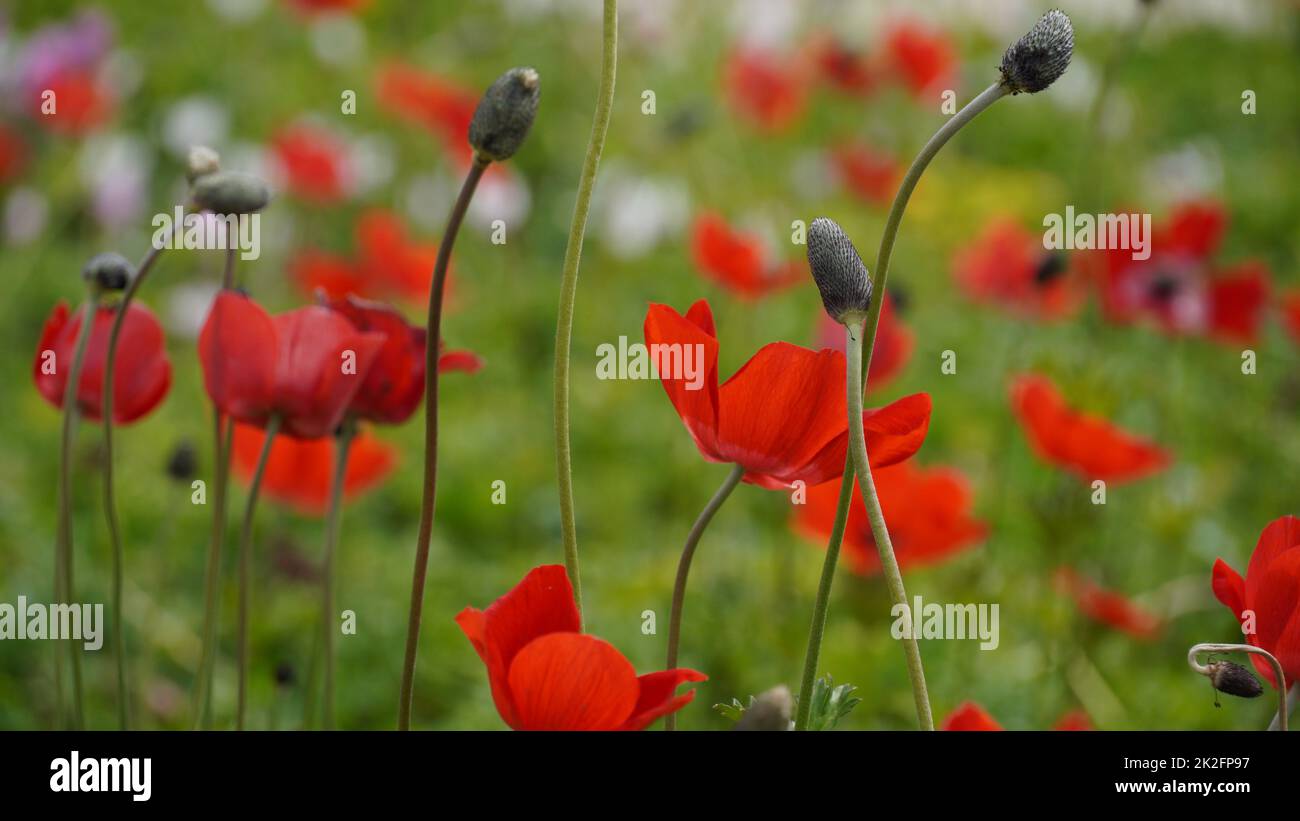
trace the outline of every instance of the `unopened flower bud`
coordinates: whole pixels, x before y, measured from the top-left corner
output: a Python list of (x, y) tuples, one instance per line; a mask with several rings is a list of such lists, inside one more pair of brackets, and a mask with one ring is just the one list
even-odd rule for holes
[(733, 727), (735, 731), (790, 731), (794, 704), (791, 692), (785, 685), (779, 685), (753, 698), (752, 702)]
[(1074, 45), (1073, 29), (1069, 17), (1060, 10), (1053, 9), (1044, 14), (1027, 33), (1009, 47), (1003, 55), (1000, 66), (1001, 82), (1013, 94), (1024, 92), (1035, 93), (1048, 87), (1065, 72), (1070, 62)]
[(134, 274), (134, 266), (118, 253), (106, 252), (97, 255), (88, 261), (82, 269), (82, 278), (102, 292), (112, 292), (125, 290)]
[(1227, 661), (1220, 661), (1207, 663), (1208, 675), (1213, 687), (1218, 691), (1245, 698), (1254, 698), (1260, 696), (1263, 691), (1263, 687), (1254, 674), (1242, 665)]
[(838, 224), (827, 218), (817, 218), (812, 222), (807, 234), (807, 254), (811, 272), (819, 290), (825, 309), (832, 319), (844, 325), (858, 324), (864, 320), (871, 303), (872, 287), (868, 271), (851, 241)]
[(479, 156), (489, 161), (503, 161), (516, 153), (526, 137), (535, 119), (540, 95), (539, 76), (535, 69), (528, 67), (516, 67), (502, 74), (485, 92), (476, 109), (469, 127), (468, 140)]
[(187, 484), (191, 482), (197, 473), (197, 453), (193, 443), (188, 440), (181, 440), (169, 455), (166, 466), (166, 473), (176, 481)]
[(247, 173), (232, 171), (215, 171), (196, 178), (191, 189), (192, 200), (201, 208), (219, 215), (236, 214), (250, 214), (261, 210), (268, 202), (271, 196), (268, 187), (260, 178)]
[(187, 180), (192, 184), (200, 177), (216, 172), (220, 167), (220, 159), (218, 153), (209, 147), (200, 145), (191, 147), (189, 151), (187, 165)]

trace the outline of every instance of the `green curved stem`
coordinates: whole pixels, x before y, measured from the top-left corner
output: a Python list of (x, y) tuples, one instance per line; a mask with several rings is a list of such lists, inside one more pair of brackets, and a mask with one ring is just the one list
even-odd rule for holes
[(398, 729), (409, 729), (413, 694), (414, 676), (436, 496), (438, 417), (438, 350), (441, 338), (441, 322), (445, 285), (452, 248), (476, 188), (490, 162), (486, 157), (476, 154), (451, 213), (438, 252), (432, 279), (427, 319), (425, 385), (425, 435), (424, 474), (421, 513), (413, 574), (408, 626), (399, 703)]
[[(56, 598), (60, 603), (71, 604), (73, 596), (73, 546), (71, 519), (71, 495), (72, 454), (79, 415), (78, 396), (83, 365), (95, 318), (97, 296), (93, 288), (84, 305), (81, 324), (75, 345), (73, 359), (64, 388), (58, 496), (58, 519), (55, 562), (56, 570)], [(84, 724), (80, 650), (74, 642), (68, 642), (72, 675), (72, 708), (69, 727), (82, 730)], [(56, 655), (56, 677), (62, 679), (60, 657)], [(58, 653), (65, 652), (65, 648), (60, 647)], [(60, 683), (60, 705), (62, 700)]]
[(1278, 710), (1273, 722), (1269, 728), (1285, 732), (1288, 728), (1288, 695), (1285, 674), (1281, 664), (1275, 656), (1262, 648), (1246, 644), (1216, 643), (1201, 643), (1190, 648), (1188, 652), (1189, 666), (1196, 672), (1208, 677), (1211, 672), (1209, 668), (1200, 664), (1198, 659), (1199, 653), (1218, 653), (1237, 652), (1261, 656), (1269, 663), (1274, 673), (1278, 695)]
[(322, 565), (322, 630), (324, 657), (323, 709), (322, 728), (328, 730), (334, 729), (334, 676), (335, 672), (334, 635), (336, 628), (333, 614), (335, 594), (334, 559), (340, 526), (343, 490), (350, 447), (357, 431), (355, 420), (347, 420), (342, 426), (336, 438), (335, 462), (327, 514)]
[[(743, 466), (737, 464), (733, 466), (721, 485), (698, 516), (687, 536), (677, 569), (672, 598), (668, 639), (666, 669), (671, 670), (677, 667), (683, 606), (690, 567), (698, 544), (705, 530), (718, 510), (729, 497), (745, 473)], [(676, 730), (676, 716), (671, 712), (665, 719), (665, 730)]]
[(601, 75), (594, 116), (583, 165), (564, 258), (557, 322), (554, 376), (554, 426), (557, 460), (557, 474), (565, 564), (582, 625), (582, 596), (579, 569), (570, 436), (570, 356), (578, 274), (592, 191), (609, 125), (615, 87), (617, 54), (617, 0), (605, 0), (604, 5)]
[(238, 693), (236, 723), (236, 730), (244, 730), (246, 713), (249, 645), (249, 618), (251, 591), (251, 570), (252, 534), (255, 512), (264, 473), (281, 421), (278, 416), (271, 416), (266, 425), (264, 442), (250, 484), (242, 523), (238, 561)]
[(116, 356), (120, 336), (130, 304), (163, 250), (159, 247), (151, 247), (139, 265), (137, 271), (124, 292), (118, 305), (108, 339), (102, 390), (102, 415), (104, 462), (103, 499), (111, 546), (112, 564), (112, 590), (111, 615), (117, 678), (119, 726), (123, 731), (130, 728), (130, 694), (127, 686), (122, 599), (124, 568), (124, 552), (115, 500), (113, 441), (113, 420)]

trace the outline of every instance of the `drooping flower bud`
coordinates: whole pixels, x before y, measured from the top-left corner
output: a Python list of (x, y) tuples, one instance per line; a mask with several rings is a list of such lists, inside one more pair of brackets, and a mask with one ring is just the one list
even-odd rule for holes
[(100, 292), (113, 292), (125, 290), (134, 274), (134, 266), (118, 253), (106, 252), (97, 255), (89, 260), (82, 269), (82, 278)]
[(791, 729), (791, 722), (794, 709), (794, 698), (786, 685), (778, 685), (754, 698), (751, 703), (734, 726), (732, 730), (743, 731), (787, 731)]
[(819, 290), (825, 309), (832, 319), (844, 325), (860, 324), (865, 318), (871, 303), (872, 287), (867, 269), (851, 241), (838, 224), (827, 218), (816, 218), (809, 227), (807, 239), (807, 254), (811, 272)]
[(1263, 687), (1254, 674), (1242, 665), (1227, 661), (1219, 661), (1207, 663), (1208, 676), (1214, 688), (1221, 692), (1245, 698), (1254, 698), (1260, 696), (1263, 691)]
[(187, 163), (187, 180), (192, 184), (200, 177), (216, 172), (220, 167), (220, 158), (216, 151), (206, 146), (199, 145), (190, 147)]
[(536, 116), (540, 94), (539, 76), (535, 69), (528, 67), (516, 67), (502, 74), (485, 92), (474, 113), (468, 132), (469, 143), (482, 158), (492, 161), (503, 161), (516, 153), (526, 137)]
[(1068, 16), (1060, 10), (1053, 9), (1044, 14), (1029, 31), (1006, 50), (1000, 64), (1001, 82), (1013, 95), (1023, 92), (1034, 93), (1046, 89), (1065, 72), (1070, 62), (1074, 45), (1073, 26)]
[(255, 175), (233, 171), (215, 171), (199, 177), (194, 181), (191, 190), (192, 199), (201, 208), (219, 215), (236, 214), (250, 214), (261, 210), (269, 202), (270, 193), (266, 184)]

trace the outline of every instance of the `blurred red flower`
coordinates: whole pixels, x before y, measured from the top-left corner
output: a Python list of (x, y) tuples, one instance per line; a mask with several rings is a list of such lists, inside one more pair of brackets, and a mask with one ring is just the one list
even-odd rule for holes
[(1066, 712), (1060, 717), (1052, 729), (1058, 731), (1090, 731), (1095, 729), (1087, 713), (1081, 710), (1075, 709)]
[[(848, 438), (844, 354), (829, 350), (816, 352), (780, 341), (764, 346), (725, 383), (718, 387), (718, 347), (712, 313), (706, 300), (699, 300), (683, 317), (669, 306), (651, 304), (643, 328), (653, 362), (655, 345), (670, 346), (662, 351), (677, 351), (684, 362), (692, 349), (703, 351), (699, 388), (692, 390), (681, 368), (659, 367), (659, 376), (667, 394), (705, 460), (741, 465), (747, 470), (742, 480), (769, 489), (783, 489), (800, 480), (810, 487), (843, 474)], [(927, 433), (931, 408), (929, 395), (913, 394), (881, 408), (866, 410), (862, 416), (872, 467), (882, 467), (907, 459), (919, 449)]]
[(955, 80), (957, 59), (955, 47), (947, 33), (917, 21), (897, 21), (886, 32), (883, 39), (883, 48), (890, 74), (901, 82), (917, 97), (937, 96), (944, 89), (951, 88)]
[(1072, 282), (1069, 262), (1063, 253), (1044, 250), (1040, 237), (1025, 229), (1013, 219), (999, 218), (990, 222), (973, 242), (956, 253), (953, 266), (954, 277), (966, 296), (975, 302), (999, 306), (1020, 315), (1043, 319), (1055, 319), (1071, 314), (1080, 304), (1079, 295)]
[(870, 95), (877, 87), (882, 78), (879, 68), (865, 53), (848, 47), (833, 33), (814, 35), (807, 47), (818, 78), (834, 89), (846, 94), (862, 97)]
[(966, 701), (957, 707), (945, 720), (940, 729), (946, 731), (1000, 731), (1005, 729), (978, 704), (972, 701)]
[[(118, 424), (130, 423), (148, 414), (162, 402), (171, 385), (172, 369), (166, 354), (163, 328), (152, 312), (134, 300), (127, 311), (118, 344), (113, 390), (113, 421)], [(37, 347), (33, 370), (35, 385), (43, 397), (56, 407), (62, 408), (68, 374), (73, 362), (77, 337), (80, 332), (84, 310), (70, 312), (66, 303), (59, 302), (46, 321)], [(79, 412), (90, 420), (102, 419), (104, 377), (108, 340), (116, 313), (116, 307), (99, 306), (95, 312), (77, 392)]]
[(367, 6), (370, 0), (286, 0), (289, 6), (298, 12), (308, 16), (312, 16), (320, 14), (337, 13), (357, 11)]
[(1300, 289), (1292, 289), (1283, 294), (1281, 301), (1281, 307), (1283, 323), (1286, 330), (1296, 342), (1300, 344)]
[[(47, 82), (46, 87), (30, 101), (32, 116), (42, 128), (57, 134), (80, 136), (106, 121), (112, 113), (113, 101), (109, 93), (93, 72), (86, 70), (69, 69), (59, 72)], [(48, 113), (43, 109), (47, 102), (44, 96), (46, 92), (52, 92), (53, 96), (49, 100), (54, 109)]]
[(682, 683), (704, 681), (707, 677), (691, 669), (676, 669), (637, 676), (632, 665), (616, 648), (601, 639), (579, 632), (579, 615), (564, 566), (546, 565), (532, 569), (519, 584), (483, 611), (467, 606), (455, 619), (486, 666), (494, 702), (503, 720), (515, 730), (641, 730), (663, 716), (681, 709), (694, 698), (694, 689), (680, 696), (674, 694)]
[(21, 137), (17, 132), (0, 124), (0, 184), (6, 183), (19, 175), (26, 161), (27, 155), (26, 146)]
[[(322, 516), (327, 510), (333, 476), (337, 439), (333, 436), (311, 439), (298, 439), (278, 435), (272, 445), (263, 478), (262, 491), (266, 496), (305, 515)], [(344, 480), (343, 495), (345, 499), (354, 498), (382, 482), (397, 466), (397, 450), (380, 441), (363, 428), (354, 437), (350, 446)], [(251, 480), (265, 440), (265, 431), (251, 425), (237, 424), (233, 436), (232, 463), (235, 473), (244, 483)]]
[[(881, 310), (873, 351), (868, 371), (867, 392), (878, 390), (899, 374), (909, 359), (914, 347), (914, 334), (898, 317), (897, 301), (893, 293), (887, 291), (885, 302)], [(819, 319), (819, 342), (821, 347), (844, 352), (846, 343), (844, 327), (819, 308), (817, 312)]]
[[(872, 470), (872, 474), (900, 568), (917, 567), (938, 563), (982, 541), (987, 535), (987, 525), (971, 516), (972, 496), (968, 481), (961, 473), (951, 468), (918, 466), (909, 460), (887, 467)], [(844, 537), (845, 557), (852, 572), (873, 576), (880, 571), (878, 553), (856, 479)], [(795, 521), (797, 529), (811, 537), (824, 541), (831, 533), (838, 503), (839, 483), (832, 481), (808, 488), (805, 504), (796, 506)]]
[(271, 145), (274, 156), (280, 167), (288, 190), (302, 199), (317, 204), (328, 204), (342, 199), (346, 193), (349, 179), (347, 148), (331, 133), (320, 127), (306, 123), (296, 123), (281, 129), (272, 137)]
[(303, 292), (310, 296), (320, 293), (331, 299), (338, 299), (353, 295), (369, 296), (374, 289), (371, 282), (366, 278), (358, 267), (345, 257), (313, 249), (304, 249), (295, 253), (287, 264), (289, 274)]
[(841, 182), (853, 195), (870, 204), (882, 206), (891, 203), (904, 171), (896, 160), (883, 152), (866, 145), (843, 145), (832, 150), (829, 155), (832, 169)]
[[(1245, 580), (1220, 558), (1213, 565), (1212, 586), (1216, 599), (1229, 608), (1242, 625), (1247, 643), (1268, 651), (1278, 659), (1289, 685), (1300, 680), (1300, 520), (1293, 516), (1284, 516), (1273, 521), (1264, 529), (1250, 558)], [(1276, 688), (1277, 683), (1271, 666), (1266, 660), (1252, 654), (1251, 658), (1260, 674)]]
[(1041, 458), (1057, 467), (1071, 471), (1085, 481), (1123, 482), (1142, 478), (1167, 466), (1171, 458), (1168, 452), (1154, 444), (1129, 434), (1102, 418), (1082, 413), (1071, 408), (1050, 380), (1040, 375), (1028, 374), (1016, 378), (1011, 389), (1011, 402), (1033, 450)]
[(312, 439), (332, 434), (342, 420), (385, 340), (382, 334), (361, 332), (343, 315), (322, 306), (305, 307), (272, 316), (245, 295), (232, 291), (218, 293), (199, 336), (199, 348), (205, 387), (217, 408), (239, 421), (263, 427), (273, 414), (282, 418), (282, 433), (299, 438)]
[(805, 265), (800, 261), (793, 261), (783, 264), (775, 264), (769, 260), (760, 239), (754, 235), (735, 230), (719, 215), (708, 211), (697, 216), (692, 225), (692, 255), (695, 266), (707, 276), (733, 293), (744, 298), (755, 299), (795, 283), (805, 277)]
[(442, 76), (403, 64), (390, 64), (379, 71), (377, 78), (377, 93), (380, 106), (391, 113), (407, 121), (426, 128), (443, 141), (444, 148), (451, 156), (470, 158), (472, 150), (468, 143), (468, 129), (479, 100), (479, 95)]
[(1058, 588), (1073, 599), (1079, 611), (1093, 620), (1142, 640), (1149, 640), (1158, 636), (1162, 629), (1161, 621), (1157, 617), (1119, 593), (1105, 589), (1068, 567), (1063, 567), (1057, 570), (1055, 580)]
[(724, 93), (733, 110), (744, 120), (766, 131), (779, 131), (789, 126), (802, 115), (806, 105), (807, 71), (800, 59), (761, 48), (743, 46), (732, 49), (726, 58), (723, 73)]
[(1256, 340), (1269, 297), (1271, 273), (1263, 262), (1251, 260), (1220, 268), (1212, 262), (1227, 227), (1228, 215), (1220, 203), (1209, 201), (1186, 203), (1174, 209), (1164, 224), (1153, 227), (1149, 259), (1133, 260), (1131, 250), (1122, 248), (1094, 252), (1092, 266), (1097, 272), (1103, 308), (1112, 321), (1128, 324), (1146, 318), (1168, 333), (1203, 335), (1228, 343), (1251, 343)]
[[(356, 239), (358, 247), (358, 263), (363, 279), (377, 283), (382, 290), (414, 302), (423, 303), (428, 300), (438, 249), (437, 243), (423, 244), (412, 242), (400, 218), (393, 212), (383, 209), (369, 209), (360, 216), (356, 228)], [(450, 288), (446, 293), (450, 297)]]
[[(350, 413), (360, 418), (386, 424), (399, 424), (407, 420), (418, 406), (424, 395), (426, 333), (424, 328), (410, 325), (398, 311), (386, 304), (350, 297), (330, 302), (330, 308), (344, 315), (359, 331), (382, 334), (383, 342), (349, 408)], [(462, 370), (475, 373), (483, 363), (474, 353), (466, 351), (440, 352), (439, 372)]]

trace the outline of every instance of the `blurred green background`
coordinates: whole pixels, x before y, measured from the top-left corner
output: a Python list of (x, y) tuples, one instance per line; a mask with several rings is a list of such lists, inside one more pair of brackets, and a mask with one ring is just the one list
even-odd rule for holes
[[(957, 466), (971, 478), (988, 542), (941, 565), (907, 573), (908, 592), (931, 601), (1000, 603), (1001, 647), (982, 653), (976, 641), (922, 643), (936, 719), (971, 698), (1011, 729), (1047, 729), (1066, 709), (1084, 709), (1099, 729), (1263, 727), (1274, 709), (1271, 695), (1214, 709), (1212, 690), (1185, 665), (1191, 643), (1237, 639), (1234, 619), (1210, 594), (1210, 567), (1218, 555), (1241, 571), (1264, 524), (1299, 507), (1293, 471), (1300, 458), (1296, 344), (1272, 321), (1258, 347), (1258, 375), (1242, 376), (1238, 348), (1102, 323), (1093, 304), (1077, 319), (1041, 325), (968, 303), (951, 283), (951, 257), (995, 214), (1013, 214), (1031, 228), (1075, 201), (1081, 177), (1104, 188), (1106, 200), (1161, 213), (1158, 160), (1191, 147), (1212, 158), (1207, 193), (1224, 201), (1232, 219), (1219, 260), (1265, 259), (1280, 288), (1294, 283), (1300, 247), (1300, 28), (1289, 4), (1252, 3), (1255, 22), (1229, 26), (1199, 5), (1162, 4), (1114, 82), (1128, 115), (1099, 148), (1085, 121), (1090, 92), (1138, 3), (1062, 4), (1076, 22), (1076, 70), (1094, 82), (1002, 101), (959, 135), (929, 171), (903, 223), (890, 282), (906, 289), (916, 348), (902, 375), (869, 397), (871, 405), (923, 390), (934, 397), (934, 417), (920, 462)], [(83, 178), (86, 137), (50, 136), (12, 115), (29, 144), (25, 166), (2, 193), (24, 186), (46, 197), (49, 220), (34, 241), (7, 243), (0, 261), (0, 602), (51, 595), (59, 415), (32, 387), (33, 349), (54, 302), (81, 298), (80, 265), (102, 249), (138, 258), (147, 247), (150, 215), (173, 208), (184, 166), (164, 145), (164, 111), (189, 94), (216, 100), (229, 114), (223, 150), (266, 143), (276, 128), (310, 114), (340, 135), (381, 135), (394, 173), (365, 192), (323, 207), (283, 194), (263, 215), (263, 258), (240, 266), (246, 285), (273, 311), (307, 300), (284, 273), (288, 254), (305, 246), (350, 254), (356, 215), (374, 205), (400, 212), (420, 241), (437, 242), (442, 216), (411, 213), (410, 181), (426, 176), (454, 186), (459, 173), (429, 134), (384, 112), (373, 98), (377, 67), (398, 59), (479, 90), (510, 65), (534, 65), (544, 82), (539, 118), (512, 166), (532, 195), (527, 217), (511, 220), (506, 245), (492, 245), (486, 224), (469, 224), (456, 245), (456, 309), (443, 323), (448, 346), (475, 349), (488, 363), (478, 375), (444, 377), (440, 482), (413, 715), (418, 728), (500, 729), (482, 665), (452, 619), (464, 605), (487, 606), (537, 564), (562, 562), (552, 446), (551, 377), (559, 272), (599, 71), (599, 2), (390, 2), (375, 0), (348, 17), (351, 59), (322, 58), (318, 21), (277, 2), (214, 1), (167, 8), (136, 2), (101, 3), (134, 82), (101, 130), (133, 137), (149, 158), (143, 212), (128, 226), (106, 226), (92, 215)], [(586, 624), (647, 672), (662, 668), (672, 576), (689, 525), (728, 469), (701, 460), (659, 384), (596, 379), (597, 345), (640, 337), (647, 304), (710, 300), (717, 319), (724, 379), (768, 340), (814, 344), (819, 299), (810, 281), (756, 302), (741, 301), (700, 276), (689, 256), (688, 214), (709, 209), (762, 229), (787, 259), (790, 221), (831, 215), (872, 260), (885, 209), (809, 179), (803, 159), (842, 141), (866, 138), (906, 163), (946, 115), (893, 89), (864, 100), (813, 90), (802, 118), (777, 135), (757, 130), (732, 114), (719, 81), (729, 45), (773, 3), (625, 3), (617, 91), (598, 200), (582, 263), (573, 346), (573, 449)], [(185, 727), (197, 649), (210, 512), (163, 472), (171, 448), (186, 438), (199, 446), (201, 478), (211, 475), (208, 407), (192, 339), (170, 338), (175, 384), (162, 408), (117, 437), (120, 512), (127, 547), (126, 628), (138, 727)], [(684, 729), (724, 729), (730, 724), (709, 707), (786, 683), (796, 690), (823, 548), (792, 533), (789, 496), (742, 484), (706, 533), (691, 574), (681, 662), (710, 675), (679, 720)], [(358, 635), (339, 639), (338, 717), (341, 728), (391, 728), (395, 719), (420, 489), (420, 416), (377, 435), (401, 450), (397, 473), (344, 510), (337, 605), (357, 612)], [(317, 588), (276, 566), (275, 550), (316, 562), (322, 523), (263, 502), (257, 523), (251, 726), (302, 727), (318, 622)], [(1006, 403), (1008, 377), (1031, 368), (1052, 375), (1070, 399), (1172, 449), (1175, 465), (1149, 479), (1110, 490), (1105, 507), (1087, 504), (1088, 488), (1035, 459)], [(880, 581), (839, 575), (821, 665), (864, 699), (840, 727), (887, 730), (915, 725), (901, 648), (888, 636), (888, 594)], [(957, 10), (792, 1), (789, 41), (826, 29), (866, 45), (890, 13), (937, 17), (959, 54), (958, 98), (964, 102), (994, 79), (1000, 51), (1043, 10), (1020, 3), (956, 4)], [(687, 211), (644, 253), (615, 253), (608, 181), (615, 172), (667, 182), (686, 191)], [(95, 425), (82, 423), (74, 488), (78, 598), (107, 602), (109, 575)], [(0, 645), (0, 729), (53, 727), (53, 644), (11, 641)], [(1064, 562), (1132, 597), (1168, 622), (1159, 638), (1146, 643), (1087, 620), (1052, 585), (1052, 570)], [(165, 319), (175, 290), (219, 278), (220, 252), (168, 252), (141, 298)], [(214, 708), (218, 726), (230, 724), (234, 699), (234, 531), (227, 545)], [(108, 648), (85, 656), (89, 727), (115, 727), (113, 659)], [(7, 5), (9, 52), (39, 26), (73, 17), (85, 4), (50, 0)], [(358, 91), (356, 116), (338, 113), (342, 89)], [(941, 351), (957, 352), (958, 373), (940, 375)], [(642, 610), (657, 611), (658, 635), (642, 635)], [(273, 672), (287, 663), (297, 684), (277, 688)], [(1258, 114), (1240, 113), (1245, 88), (1257, 92)], [(508, 504), (491, 504), (493, 481), (507, 482)], [(641, 113), (643, 90), (656, 92), (657, 114)], [(235, 483), (231, 531), (245, 495)]]

